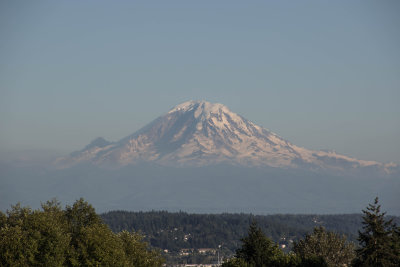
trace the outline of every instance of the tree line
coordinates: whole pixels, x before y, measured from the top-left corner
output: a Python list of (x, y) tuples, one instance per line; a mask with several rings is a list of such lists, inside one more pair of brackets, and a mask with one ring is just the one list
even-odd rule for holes
[[(100, 215), (104, 222), (115, 232), (125, 230), (142, 232), (145, 236), (146, 241), (155, 247), (173, 252), (178, 252), (182, 249), (217, 248), (221, 245), (225, 255), (233, 254), (240, 245), (240, 239), (247, 234), (248, 228), (252, 221), (256, 221), (264, 233), (275, 242), (285, 246), (286, 252), (293, 247), (291, 241), (297, 241), (303, 238), (316, 227), (321, 226), (330, 231), (346, 235), (349, 241), (357, 243), (358, 231), (362, 226), (362, 214), (324, 215), (293, 215), (288, 214), (266, 215), (238, 214), (189, 214), (185, 212), (178, 212), (174, 213), (165, 211), (133, 212), (122, 211), (112, 211)], [(400, 217), (394, 217), (395, 221), (400, 222)]]
[[(95, 212), (94, 208), (83, 199), (79, 199), (71, 206), (67, 206), (63, 209), (58, 201), (52, 200), (42, 204), (41, 210), (33, 210), (28, 207), (21, 207), (18, 203), (5, 213), (0, 212), (0, 266), (136, 266), (140, 267), (161, 266), (166, 262), (159, 252), (149, 246), (137, 232), (124, 230), (113, 232)], [(257, 216), (249, 216), (247, 235), (243, 234), (235, 254), (223, 263), (223, 267), (258, 267), (269, 266), (284, 267), (323, 266), (352, 266), (356, 267), (369, 266), (400, 266), (400, 229), (392, 218), (388, 218), (381, 208), (377, 199), (363, 211), (362, 220), (362, 226), (359, 230), (357, 239), (358, 245), (350, 241), (343, 235), (320, 226), (315, 227), (311, 233), (307, 233), (304, 237), (294, 241), (293, 248), (290, 252), (283, 251), (278, 244), (265, 234), (257, 221)], [(178, 228), (174, 227), (169, 233), (177, 232)], [(158, 227), (155, 223), (147, 227)], [(314, 221), (319, 222), (316, 217)]]

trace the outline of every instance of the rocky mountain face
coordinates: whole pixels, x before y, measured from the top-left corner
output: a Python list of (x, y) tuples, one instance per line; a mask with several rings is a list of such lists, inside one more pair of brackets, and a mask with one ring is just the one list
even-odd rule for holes
[(395, 171), (398, 167), (394, 164), (383, 164), (378, 162), (361, 160), (338, 154), (332, 151), (315, 151), (296, 146), (274, 133), (253, 123), (229, 110), (226, 106), (203, 101), (190, 101), (178, 105), (137, 132), (116, 142), (109, 142), (100, 137), (96, 139), (82, 150), (57, 160), (58, 166), (67, 167), (87, 162), (97, 165), (118, 167), (146, 162), (156, 163), (165, 166), (195, 166), (199, 167), (220, 164), (227, 164), (248, 167), (257, 166), (264, 167), (295, 168), (316, 170), (343, 171), (350, 172), (359, 170), (376, 171), (389, 174)]

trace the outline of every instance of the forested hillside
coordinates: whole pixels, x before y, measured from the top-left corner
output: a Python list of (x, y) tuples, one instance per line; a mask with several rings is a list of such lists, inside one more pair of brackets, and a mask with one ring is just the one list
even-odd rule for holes
[[(285, 248), (290, 247), (292, 241), (300, 240), (316, 226), (324, 226), (327, 230), (346, 235), (350, 241), (356, 242), (358, 231), (361, 227), (362, 218), (362, 214), (324, 215), (267, 215), (263, 216), (259, 215), (243, 214), (190, 214), (182, 212), (174, 213), (163, 211), (141, 212), (112, 211), (107, 213), (102, 214), (101, 217), (110, 227), (115, 233), (124, 230), (130, 230), (139, 231), (143, 233), (152, 246), (176, 252), (184, 248), (216, 248), (221, 245), (233, 253), (236, 250), (242, 237), (246, 235), (250, 223), (255, 220), (266, 235), (279, 244), (286, 244)], [(395, 220), (400, 221), (398, 216)]]
[[(357, 244), (358, 232), (362, 227), (362, 214), (324, 215), (263, 215), (241, 214), (189, 214), (184, 212), (172, 213), (164, 211), (138, 212), (112, 211), (100, 215), (104, 222), (115, 232), (125, 230), (141, 232), (152, 246), (164, 250), (164, 256), (169, 264), (176, 263), (216, 262), (218, 257), (231, 257), (239, 247), (241, 243), (240, 239), (247, 235), (249, 227), (254, 220), (265, 234), (275, 242), (279, 244), (280, 248), (287, 252), (291, 250), (294, 242), (301, 240), (317, 226), (322, 226), (328, 230), (346, 236), (348, 240)], [(400, 217), (394, 217), (395, 222), (400, 223)]]

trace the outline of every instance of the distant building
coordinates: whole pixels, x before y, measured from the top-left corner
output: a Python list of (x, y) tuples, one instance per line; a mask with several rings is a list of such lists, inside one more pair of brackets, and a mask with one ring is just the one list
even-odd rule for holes
[(179, 255), (182, 256), (187, 256), (193, 253), (193, 249), (181, 249)]
[(198, 253), (203, 254), (210, 254), (215, 255), (216, 253), (216, 249), (210, 248), (199, 248), (198, 251)]

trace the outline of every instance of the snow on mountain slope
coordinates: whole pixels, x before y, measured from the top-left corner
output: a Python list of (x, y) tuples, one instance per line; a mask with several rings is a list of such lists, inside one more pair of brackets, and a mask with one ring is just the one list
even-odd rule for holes
[(204, 166), (222, 163), (250, 166), (267, 166), (285, 168), (295, 168), (324, 169), (337, 171), (352, 170), (365, 167), (390, 173), (398, 165), (390, 164), (384, 164), (373, 161), (359, 160), (332, 152), (326, 151), (314, 151), (299, 147), (285, 140), (276, 134), (251, 122), (229, 110), (226, 106), (203, 101), (189, 101), (178, 105), (137, 132), (118, 141), (112, 143), (99, 138), (94, 141), (82, 150), (74, 153), (67, 157), (58, 160), (58, 164), (69, 166), (83, 162), (89, 162), (101, 165), (121, 166), (143, 162), (155, 162), (162, 165), (177, 166)]

